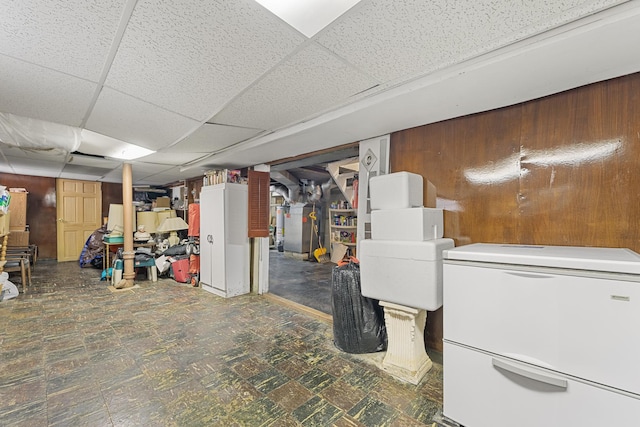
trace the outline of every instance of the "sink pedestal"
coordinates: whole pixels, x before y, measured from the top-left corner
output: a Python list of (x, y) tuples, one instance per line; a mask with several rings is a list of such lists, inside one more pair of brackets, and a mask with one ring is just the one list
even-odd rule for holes
[(413, 308), (383, 301), (379, 301), (380, 305), (384, 307), (386, 325), (388, 340), (387, 351), (382, 364), (383, 369), (391, 375), (400, 380), (416, 385), (420, 382), (432, 366), (432, 362), (425, 350), (424, 339), (423, 335), (426, 322), (426, 310)]

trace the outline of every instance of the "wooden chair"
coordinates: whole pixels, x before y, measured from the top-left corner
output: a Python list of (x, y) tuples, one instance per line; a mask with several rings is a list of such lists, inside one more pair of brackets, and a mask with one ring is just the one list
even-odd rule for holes
[(38, 250), (37, 245), (32, 244), (27, 246), (7, 246), (6, 254), (14, 256), (25, 256), (29, 258), (29, 263), (31, 267), (34, 267), (37, 261), (38, 254)]
[(21, 276), (21, 281), (22, 285), (23, 293), (26, 292), (27, 285), (31, 286), (31, 270), (29, 264), (29, 258), (25, 256), (17, 256), (11, 255), (7, 252), (6, 258), (6, 262), (3, 268), (4, 271), (8, 273), (15, 272), (20, 272)]

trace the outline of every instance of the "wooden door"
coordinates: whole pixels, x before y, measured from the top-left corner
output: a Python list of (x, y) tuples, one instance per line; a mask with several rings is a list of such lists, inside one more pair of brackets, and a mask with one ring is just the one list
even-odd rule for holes
[(86, 242), (90, 235), (102, 225), (102, 219), (101, 210), (102, 202), (101, 183), (97, 182), (62, 179), (56, 179), (57, 220), (57, 258), (59, 262), (66, 261), (77, 261)]

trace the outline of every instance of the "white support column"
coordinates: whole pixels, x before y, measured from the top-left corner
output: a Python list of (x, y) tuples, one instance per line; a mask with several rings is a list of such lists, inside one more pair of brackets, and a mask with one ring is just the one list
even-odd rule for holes
[(432, 362), (426, 352), (423, 335), (426, 322), (426, 311), (421, 309), (413, 308), (387, 302), (380, 301), (380, 305), (384, 307), (386, 325), (388, 340), (387, 351), (382, 364), (383, 369), (396, 378), (417, 386), (432, 366)]

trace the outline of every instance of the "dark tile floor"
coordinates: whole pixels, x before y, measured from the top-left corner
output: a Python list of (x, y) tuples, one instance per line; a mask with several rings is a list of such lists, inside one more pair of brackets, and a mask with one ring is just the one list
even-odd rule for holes
[(113, 293), (99, 280), (100, 270), (81, 269), (74, 263), (40, 262), (35, 268), (32, 286), (26, 294), (0, 304), (0, 425), (9, 426), (403, 426), (430, 425), (440, 417), (442, 393), (442, 368), (440, 354), (432, 354), (434, 367), (419, 387), (398, 382), (377, 368), (372, 358), (343, 354), (333, 346), (331, 324), (278, 303), (264, 296), (250, 295), (224, 299), (169, 279), (161, 279), (155, 283), (139, 280), (139, 288)]
[(269, 270), (269, 289), (271, 293), (330, 315), (332, 314), (331, 301), (331, 289), (332, 271), (336, 264), (332, 263), (319, 263), (314, 261), (300, 260), (292, 257), (285, 253), (270, 249)]

